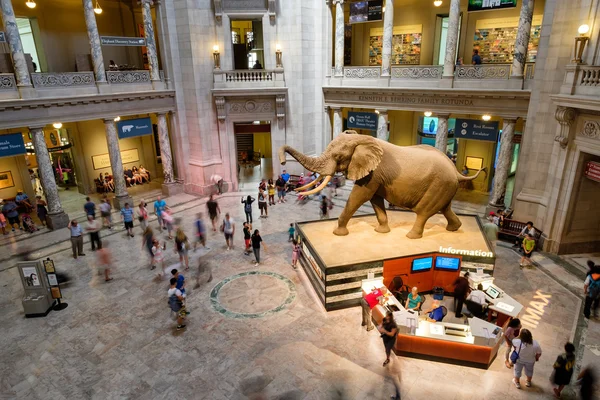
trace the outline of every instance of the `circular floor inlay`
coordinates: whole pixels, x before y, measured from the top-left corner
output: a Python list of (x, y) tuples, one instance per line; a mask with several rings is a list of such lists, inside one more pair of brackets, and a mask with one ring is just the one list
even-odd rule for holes
[(210, 294), (212, 304), (215, 310), (226, 316), (234, 318), (260, 318), (280, 311), (295, 299), (296, 292), (294, 284), (287, 278), (279, 274), (268, 272), (250, 271), (229, 277), (218, 283)]

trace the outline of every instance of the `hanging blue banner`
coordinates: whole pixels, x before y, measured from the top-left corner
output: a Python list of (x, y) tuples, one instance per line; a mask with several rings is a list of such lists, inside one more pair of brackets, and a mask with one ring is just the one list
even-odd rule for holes
[(359, 129), (372, 130), (376, 131), (377, 129), (378, 118), (376, 113), (364, 112), (357, 112), (349, 111), (348, 114), (347, 125), (348, 129)]
[(499, 128), (498, 121), (490, 121), (486, 122), (481, 120), (463, 119), (456, 119), (454, 137), (461, 139), (470, 139), (496, 142), (498, 138)]
[(15, 134), (0, 135), (0, 157), (14, 156), (17, 155), (26, 154), (26, 150), (23, 138), (22, 133), (13, 133)]
[(151, 119), (148, 117), (145, 118), (122, 120), (116, 124), (119, 138), (122, 139), (153, 134)]

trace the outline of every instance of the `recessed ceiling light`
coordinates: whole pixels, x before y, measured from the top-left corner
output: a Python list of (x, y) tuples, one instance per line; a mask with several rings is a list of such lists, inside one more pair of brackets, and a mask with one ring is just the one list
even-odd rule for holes
[(491, 116), (486, 114), (487, 115), (483, 115), (482, 118), (482, 120), (487, 121), (489, 121), (491, 118)]
[(53, 127), (56, 129), (58, 129), (62, 128), (62, 126), (63, 124), (59, 122), (55, 122), (57, 123), (53, 123)]

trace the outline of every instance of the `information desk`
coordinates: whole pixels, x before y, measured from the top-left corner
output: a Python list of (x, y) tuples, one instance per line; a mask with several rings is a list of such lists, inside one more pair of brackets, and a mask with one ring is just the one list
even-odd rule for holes
[(375, 215), (355, 216), (348, 222), (349, 236), (337, 236), (332, 233), (337, 226), (337, 219), (296, 222), (296, 238), (301, 246), (300, 263), (323, 306), (327, 311), (359, 305), (361, 295), (361, 281), (370, 275), (381, 277), (388, 288), (394, 278), (401, 277), (404, 285), (415, 286), (423, 293), (431, 292), (436, 287), (441, 287), (448, 293), (453, 291), (453, 283), (461, 271), (469, 271), (475, 273), (478, 269), (492, 276), (496, 258), (493, 249), (484, 234), (478, 217), (474, 215), (459, 215), (462, 225), (457, 232), (446, 231), (447, 222), (442, 214), (433, 215), (428, 221), (422, 238), (413, 240), (406, 237), (416, 218), (415, 212), (387, 210), (391, 232), (383, 234), (374, 230), (378, 225)]
[[(470, 365), (484, 368), (488, 368), (496, 356), (499, 348), (502, 343), (502, 328), (479, 318), (468, 318), (468, 325), (442, 322), (430, 322), (426, 320), (425, 316), (413, 311), (408, 311), (391, 295), (372, 309), (373, 318), (377, 324), (381, 323), (385, 314), (394, 306), (400, 310), (392, 313), (398, 326), (398, 335), (395, 346), (396, 354), (437, 359), (443, 361), (451, 360), (465, 362)], [(374, 287), (379, 288), (383, 286), (382, 278), (362, 281), (363, 296), (370, 292)]]

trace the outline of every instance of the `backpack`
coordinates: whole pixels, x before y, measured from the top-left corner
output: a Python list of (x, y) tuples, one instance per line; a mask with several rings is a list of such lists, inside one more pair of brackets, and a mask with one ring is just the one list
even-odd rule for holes
[(245, 212), (250, 213), (252, 211), (252, 207), (250, 202), (246, 202), (244, 208)]
[(169, 297), (169, 305), (171, 309), (173, 312), (177, 312), (181, 310), (182, 306), (182, 303), (180, 299), (174, 294)]
[(590, 283), (588, 287), (588, 296), (592, 298), (593, 299), (600, 297), (600, 279), (596, 280), (593, 279), (591, 275), (590, 276)]

